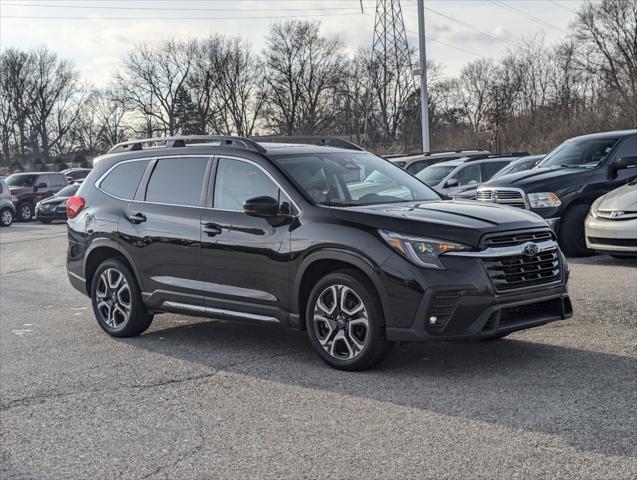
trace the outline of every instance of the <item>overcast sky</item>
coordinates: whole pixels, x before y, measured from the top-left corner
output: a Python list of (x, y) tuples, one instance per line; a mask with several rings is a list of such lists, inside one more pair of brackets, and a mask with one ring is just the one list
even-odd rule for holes
[[(269, 24), (279, 18), (298, 18), (319, 20), (324, 35), (340, 37), (350, 51), (371, 46), (376, 0), (363, 0), (364, 13), (361, 13), (360, 0), (92, 0), (0, 0), (0, 47), (28, 48), (43, 45), (76, 63), (84, 77), (97, 86), (104, 85), (124, 52), (136, 43), (171, 37), (186, 38), (201, 38), (218, 32), (248, 38), (256, 51), (262, 48)], [(466, 62), (481, 57), (497, 57), (525, 37), (541, 34), (551, 43), (564, 37), (582, 0), (425, 0), (428, 58), (444, 64), (446, 75), (454, 75)], [(401, 0), (410, 45), (417, 46), (417, 13), (415, 0)]]

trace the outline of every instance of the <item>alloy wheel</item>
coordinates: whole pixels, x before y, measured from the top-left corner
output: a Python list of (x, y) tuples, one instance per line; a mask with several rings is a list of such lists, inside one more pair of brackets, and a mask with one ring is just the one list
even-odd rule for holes
[(320, 344), (332, 357), (341, 360), (349, 360), (357, 356), (364, 348), (369, 335), (369, 320), (367, 310), (361, 299), (352, 288), (342, 285), (332, 285), (323, 290), (317, 299), (314, 309), (314, 325), (316, 334)]
[(31, 219), (32, 217), (32, 210), (30, 205), (26, 204), (25, 204), (20, 207), (20, 214), (22, 219), (27, 220)]
[(110, 327), (114, 329), (121, 329), (129, 320), (131, 315), (132, 305), (131, 292), (129, 284), (123, 274), (115, 268), (108, 268), (102, 272), (96, 286), (95, 299), (97, 306), (97, 310), (103, 322)]
[(0, 219), (5, 226), (11, 225), (13, 221), (13, 215), (11, 211), (7, 209), (3, 211), (2, 212), (1, 217)]

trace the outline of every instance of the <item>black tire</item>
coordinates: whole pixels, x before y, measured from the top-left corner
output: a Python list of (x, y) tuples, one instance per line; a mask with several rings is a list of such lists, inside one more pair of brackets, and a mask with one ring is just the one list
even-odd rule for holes
[[(327, 274), (316, 284), (310, 293), (305, 310), (306, 326), (310, 342), (322, 360), (332, 367), (340, 370), (355, 371), (368, 369), (382, 362), (391, 352), (393, 344), (386, 339), (384, 318), (380, 300), (371, 282), (362, 274), (356, 270), (343, 270)], [(362, 304), (363, 310), (353, 315), (348, 315), (337, 305), (333, 311), (333, 316), (339, 318), (328, 325), (327, 320), (323, 323), (315, 321), (315, 309), (321, 309), (317, 304), (320, 296), (327, 295), (330, 288), (335, 288), (333, 298), (340, 298), (343, 293), (346, 297), (345, 303), (353, 300), (355, 305)], [(326, 341), (326, 347), (322, 346), (319, 336), (326, 340), (331, 337), (332, 341)], [(338, 352), (347, 346), (348, 354), (342, 355)], [(356, 321), (357, 325), (350, 325), (350, 320)], [(356, 306), (351, 306), (350, 311), (357, 310)], [(323, 300), (320, 305), (326, 305)], [(331, 349), (332, 354), (325, 349)], [(364, 327), (365, 334), (361, 335)], [(324, 334), (319, 333), (323, 328)]]
[(16, 211), (18, 220), (23, 222), (27, 222), (32, 220), (34, 210), (32, 204), (28, 202), (23, 202), (17, 205)]
[(559, 229), (559, 236), (558, 241), (563, 252), (566, 256), (573, 257), (582, 257), (594, 255), (595, 253), (586, 247), (585, 234), (585, 220), (591, 206), (584, 204), (577, 204), (568, 208), (560, 222)]
[(0, 212), (0, 227), (7, 227), (11, 226), (14, 220), (14, 213), (12, 209), (7, 207), (4, 207)]
[[(153, 315), (149, 314), (142, 300), (137, 281), (127, 266), (121, 261), (117, 259), (109, 259), (100, 264), (93, 276), (91, 287), (91, 301), (94, 313), (100, 327), (110, 335), (116, 337), (130, 337), (140, 335), (149, 327), (153, 319)], [(106, 284), (104, 275), (111, 276), (114, 285), (116, 277), (113, 272), (120, 274), (126, 282), (128, 289), (128, 295), (121, 291), (123, 284), (119, 279), (114, 289)], [(125, 311), (129, 315), (123, 315)]]

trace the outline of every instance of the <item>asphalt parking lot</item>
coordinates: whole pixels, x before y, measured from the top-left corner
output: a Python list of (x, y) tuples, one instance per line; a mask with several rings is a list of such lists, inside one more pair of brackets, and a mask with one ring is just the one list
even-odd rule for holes
[(66, 225), (17, 224), (0, 232), (0, 479), (187, 479), (222, 478), (503, 478), (635, 479), (637, 473), (637, 264), (602, 256), (571, 261), (571, 290), (575, 311), (573, 319), (517, 334), (497, 342), (400, 345), (380, 368), (362, 373), (339, 372), (326, 367), (311, 350), (304, 333), (173, 315), (158, 315), (149, 331), (139, 338), (120, 340), (109, 338), (94, 321), (88, 300), (70, 287), (65, 274)]

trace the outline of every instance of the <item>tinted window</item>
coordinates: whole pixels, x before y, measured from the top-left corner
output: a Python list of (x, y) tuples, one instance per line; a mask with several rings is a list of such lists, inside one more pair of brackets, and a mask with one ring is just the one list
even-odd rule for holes
[(427, 165), (426, 166), (427, 161), (418, 161), (420, 162), (415, 162), (408, 166), (406, 170), (410, 173), (415, 175), (417, 173), (424, 169)]
[(616, 156), (616, 158), (619, 158), (631, 156), (637, 156), (637, 135), (633, 136), (625, 139), (619, 146)]
[(279, 200), (279, 188), (261, 169), (254, 164), (242, 161), (229, 159), (219, 159), (215, 183), (213, 206), (219, 209), (239, 211), (243, 211), (243, 202), (254, 197), (269, 196)]
[(468, 165), (456, 172), (452, 177), (458, 180), (460, 186), (467, 185), (471, 185), (481, 183), (481, 169), (479, 164), (474, 164), (472, 165)]
[(100, 188), (106, 192), (116, 197), (123, 199), (130, 200), (134, 198), (137, 188), (149, 160), (141, 160), (129, 162), (119, 164), (104, 178), (100, 184)]
[(457, 165), (434, 165), (426, 168), (419, 172), (416, 176), (419, 179), (429, 186), (433, 186), (437, 185), (455, 169)]
[(484, 165), (486, 173), (485, 181), (489, 179), (493, 176), (499, 171), (509, 164), (509, 161), (504, 161), (500, 162), (485, 162)]
[(577, 168), (593, 168), (603, 161), (613, 148), (618, 141), (617, 137), (608, 139), (585, 139), (569, 140), (557, 147), (545, 157), (540, 166), (544, 167), (553, 166), (557, 166)]
[(178, 205), (199, 206), (208, 159), (204, 157), (178, 157), (158, 160), (148, 183), (146, 191), (146, 201)]
[(65, 176), (62, 174), (52, 174), (48, 176), (51, 178), (51, 185), (49, 186), (59, 187), (64, 186), (67, 184)]
[(64, 197), (69, 197), (75, 195), (80, 186), (79, 184), (71, 184), (61, 189), (55, 196)]
[(30, 175), (16, 174), (8, 177), (6, 181), (8, 186), (19, 187), (32, 187), (35, 183), (37, 176), (35, 175)]

